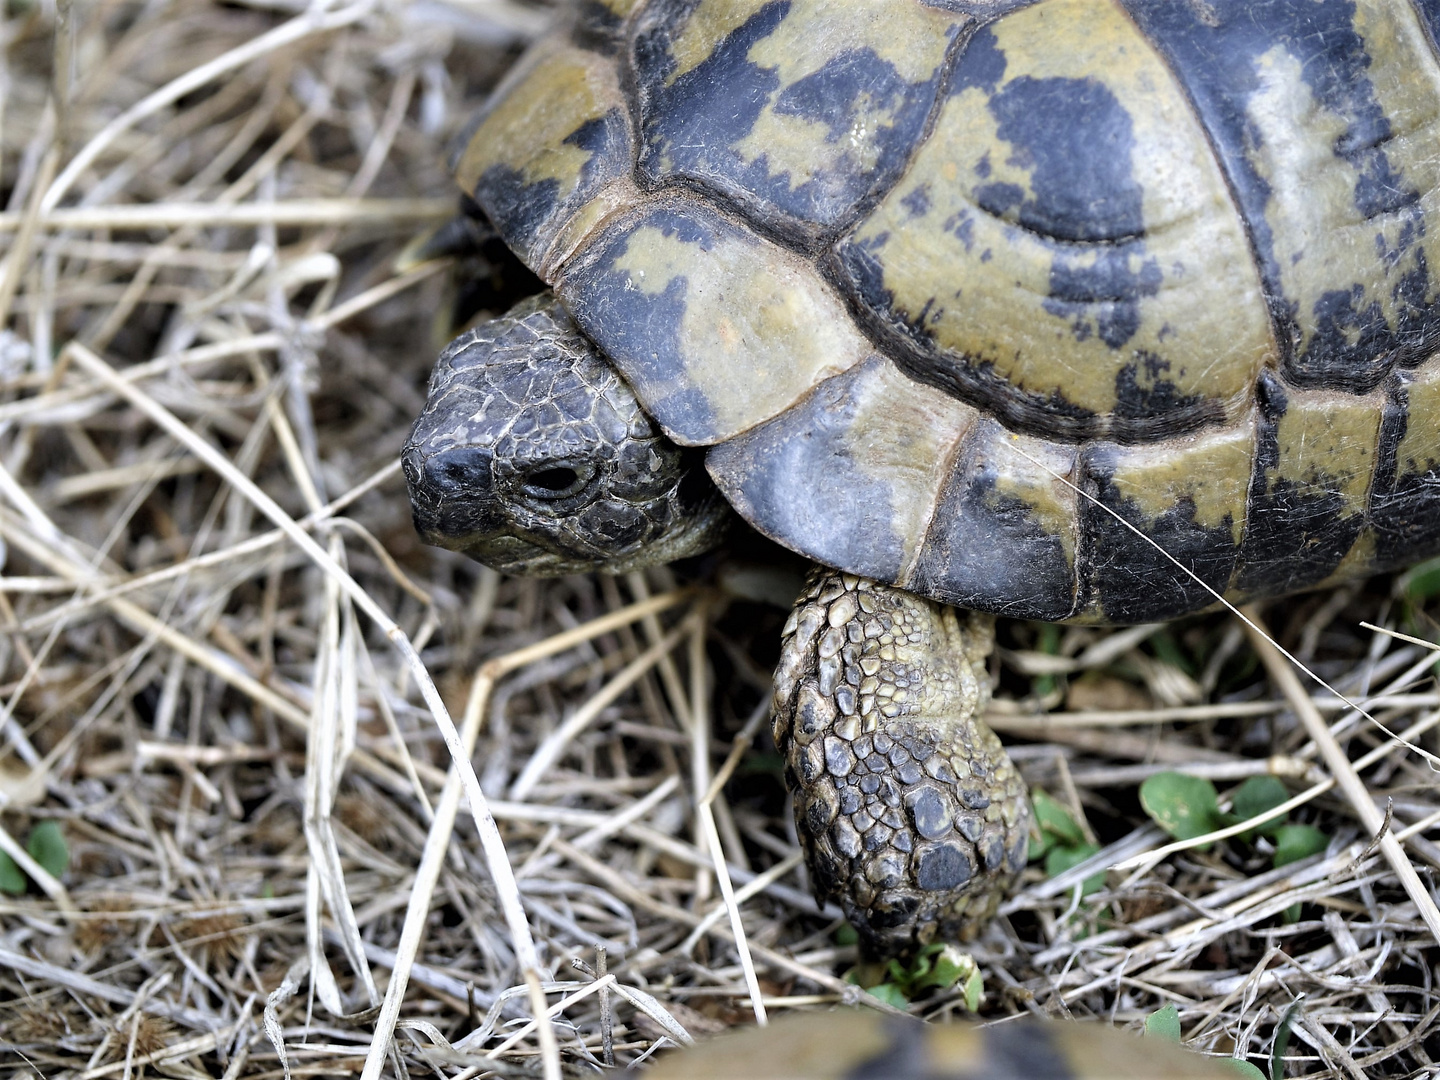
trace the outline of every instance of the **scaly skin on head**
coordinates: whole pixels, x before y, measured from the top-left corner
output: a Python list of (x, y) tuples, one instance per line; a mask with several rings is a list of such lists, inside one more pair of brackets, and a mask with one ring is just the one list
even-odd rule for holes
[(899, 589), (829, 570), (814, 572), (786, 627), (774, 688), (774, 738), (785, 757), (799, 833), (818, 898), (838, 900), (860, 935), (862, 950), (873, 958), (904, 955), (933, 940), (967, 940), (989, 919), (1027, 858), (1030, 812), (1021, 778), (981, 714), (990, 695), (985, 662), (993, 647), (993, 618), (940, 605)]
[(432, 374), (426, 406), (414, 426), (402, 456), (417, 530), (426, 542), (461, 551), (504, 573), (549, 576), (600, 569), (621, 572), (697, 554), (714, 546), (722, 536), (730, 510), (703, 470), (703, 451), (678, 447), (645, 415), (626, 383), (581, 333), (551, 293), (544, 293), (456, 339), (441, 355)]

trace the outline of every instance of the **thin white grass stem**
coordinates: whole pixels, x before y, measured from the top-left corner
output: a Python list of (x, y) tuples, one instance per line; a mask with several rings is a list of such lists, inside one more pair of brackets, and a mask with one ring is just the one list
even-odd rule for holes
[[(462, 788), (457, 770), (452, 766), (439, 797), (412, 888), (389, 981), (360, 1080), (380, 1080), (410, 976), (428, 921), (430, 907), (452, 834)], [(504, 674), (563, 651), (639, 619), (657, 614), (692, 595), (686, 590), (678, 590), (639, 602), (528, 646), (485, 662), (473, 679), (459, 735), (466, 761), (470, 757), (497, 680)]]
[[(283, 531), (316, 565), (333, 578), (349, 598), (381, 628), (412, 673), (460, 774), (522, 973), (539, 973), (539, 960), (504, 845), (464, 746), (432, 679), (403, 631), (365, 590), (267, 494), (235, 468), (225, 456), (152, 398), (120, 379), (106, 361), (76, 341), (67, 347), (79, 364), (156, 423), (207, 464)], [(546, 1076), (559, 1077), (559, 1061), (553, 1055), (545, 1054)]]
[[(106, 205), (55, 209), (35, 216), (37, 227), (56, 231), (167, 228), (343, 225), (374, 223), (401, 224), (406, 228), (455, 216), (455, 205), (452, 199), (422, 198), (369, 198), (337, 197), (298, 199), (272, 203), (165, 202), (133, 205)], [(15, 232), (23, 227), (27, 215), (17, 212), (0, 212), (0, 233)]]
[[(803, 854), (798, 850), (757, 876), (734, 893), (734, 904), (741, 905), (795, 869), (803, 859)], [(706, 914), (678, 948), (681, 953), (690, 954), (701, 939), (729, 910), (726, 904), (718, 904)]]
[[(1282, 711), (1288, 705), (1279, 701), (1259, 701), (1152, 709), (1075, 711), (1029, 715), (991, 708), (986, 715), (986, 721), (998, 730), (1042, 736), (1045, 731), (1071, 728), (1136, 726), (1160, 723), (1196, 723), (1214, 719), (1262, 716)], [(1440, 704), (1440, 694), (1381, 694), (1363, 700), (1368, 709), (1433, 707)], [(1312, 699), (1317, 708), (1324, 712), (1350, 711), (1350, 706), (1342, 701), (1328, 698), (1321, 700)]]
[[(549, 1006), (544, 1012), (545, 1019), (552, 1019), (560, 1014), (567, 1008), (599, 991), (611, 988), (616, 981), (613, 973), (584, 985), (581, 989)], [(495, 1047), (487, 1051), (485, 1056), (492, 1059), (497, 1058), (536, 1028), (538, 1021), (533, 1019), (523, 1025)]]
[(1328, 770), (1365, 827), (1373, 836), (1384, 831), (1379, 841), (1380, 849), (1436, 941), (1440, 945), (1440, 911), (1397, 838), (1386, 827), (1385, 816), (1375, 802), (1353, 764), (1332, 735), (1319, 712), (1310, 700), (1293, 669), (1261, 625), (1258, 611), (1250, 609), (1246, 629), (1271, 678), (1290, 702), (1297, 715), (1316, 744)]
[(595, 826), (576, 837), (573, 843), (582, 850), (588, 850), (603, 840), (623, 830), (631, 824), (647, 816), (650, 811), (676, 791), (680, 784), (680, 777), (672, 774), (645, 796), (617, 813), (608, 816), (604, 823)]
[(702, 621), (690, 631), (688, 660), (690, 671), (691, 746), (695, 813), (704, 847), (709, 850), (748, 990), (757, 1024), (764, 1027), (768, 1020), (740, 910), (715, 822), (712, 804), (703, 797), (710, 787), (710, 726), (708, 698), (707, 659), (705, 653), (706, 628)]
[(1436, 810), (1422, 819), (1403, 829), (1396, 830), (1394, 834), (1395, 838), (1398, 842), (1403, 842), (1412, 836), (1430, 829), (1440, 823), (1440, 810)]
[(1378, 626), (1362, 620), (1359, 624), (1362, 628), (1419, 646), (1433, 653), (1440, 650), (1440, 646), (1435, 642), (1413, 636), (1388, 628)]
[(603, 710), (674, 649), (683, 637), (698, 625), (701, 615), (697, 612), (690, 615), (660, 640), (629, 663), (547, 737), (536, 749), (509, 791), (510, 799), (522, 802), (551, 766), (564, 752), (571, 742), (591, 724)]
[(186, 73), (148, 95), (107, 124), (81, 149), (49, 187), (40, 203), (42, 214), (53, 211), (84, 172), (117, 137), (136, 124), (229, 71), (311, 36), (355, 23), (370, 13), (375, 5), (365, 0), (352, 6), (330, 11), (318, 6)]

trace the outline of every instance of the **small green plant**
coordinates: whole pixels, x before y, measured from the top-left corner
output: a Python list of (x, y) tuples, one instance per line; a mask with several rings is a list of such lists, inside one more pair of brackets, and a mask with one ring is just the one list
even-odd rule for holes
[[(44, 820), (35, 824), (27, 837), (26, 851), (51, 876), (58, 878), (65, 874), (69, 861), (69, 851), (58, 821)], [(27, 889), (27, 876), (7, 853), (0, 852), (0, 892), (12, 895), (22, 895)]]
[[(1148, 778), (1140, 788), (1140, 801), (1147, 814), (1165, 831), (1178, 840), (1190, 840), (1223, 827), (1225, 823), (1218, 806), (1218, 793), (1210, 780), (1175, 772), (1163, 772)], [(1209, 845), (1202, 845), (1201, 850), (1207, 849)]]
[(1146, 1037), (1152, 1037), (1179, 1044), (1181, 1039), (1181, 1029), (1178, 1008), (1172, 1004), (1164, 1007), (1149, 1015), (1145, 1020), (1144, 1031)]
[[(1035, 824), (1039, 832), (1038, 839), (1032, 835), (1029, 851), (1029, 861), (1044, 860), (1044, 869), (1047, 876), (1053, 879), (1098, 852), (1099, 846), (1086, 840), (1084, 833), (1065, 806), (1043, 791), (1036, 789), (1031, 793)], [(1104, 888), (1104, 875), (1103, 871), (1086, 878), (1081, 887), (1082, 898)]]
[(978, 967), (970, 955), (952, 944), (933, 943), (924, 947), (907, 963), (892, 959), (882, 965), (862, 964), (847, 974), (847, 980), (863, 987), (869, 994), (901, 1009), (923, 992), (930, 989), (946, 990), (956, 986), (961, 986), (966, 1008), (973, 1013), (977, 1009), (983, 989), (983, 980)]
[[(1140, 800), (1147, 814), (1168, 833), (1177, 839), (1188, 840), (1265, 814), (1288, 799), (1288, 792), (1278, 779), (1268, 776), (1250, 777), (1232, 795), (1233, 812), (1227, 813), (1220, 811), (1218, 793), (1210, 780), (1167, 771), (1151, 777), (1141, 785)], [(1324, 850), (1329, 838), (1315, 826), (1288, 823), (1284, 814), (1274, 814), (1240, 835), (1249, 843), (1259, 836), (1268, 837), (1274, 844), (1273, 865), (1278, 868)]]
[(7, 853), (0, 852), (0, 892), (12, 895), (19, 895), (25, 892), (27, 885), (27, 878), (14, 861)]
[(1395, 584), (1397, 592), (1412, 605), (1420, 607), (1440, 593), (1440, 559), (1430, 559), (1413, 567), (1398, 577)]
[[(1043, 623), (1038, 625), (1038, 636), (1035, 647), (1037, 652), (1052, 656), (1059, 655), (1060, 637), (1060, 628), (1057, 624)], [(1044, 699), (1056, 691), (1058, 683), (1055, 675), (1043, 674), (1032, 678), (1031, 685), (1032, 694), (1038, 699)]]
[[(1158, 1039), (1179, 1045), (1181, 1041), (1181, 1028), (1178, 1009), (1174, 1004), (1163, 1007), (1150, 1015), (1145, 1019), (1144, 1031), (1145, 1037)], [(1243, 1080), (1266, 1080), (1263, 1072), (1249, 1062), (1235, 1058), (1217, 1058), (1222, 1064)]]

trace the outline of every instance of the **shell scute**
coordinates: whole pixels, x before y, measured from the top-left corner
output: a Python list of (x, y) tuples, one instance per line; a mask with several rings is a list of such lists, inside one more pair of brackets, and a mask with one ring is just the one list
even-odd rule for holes
[(1266, 379), (1256, 443), (1256, 463), (1248, 503), (1248, 522), (1233, 590), (1238, 596), (1276, 595), (1312, 587), (1334, 574), (1365, 528), (1368, 495), (1376, 464), (1380, 422), (1385, 406), (1383, 391), (1364, 397), (1324, 391), (1282, 390), (1275, 379)]
[(851, 321), (839, 296), (825, 283), (811, 261), (763, 239), (698, 202), (663, 201), (650, 204), (598, 237), (582, 257), (565, 268), (556, 290), (579, 324), (622, 371), (650, 413), (673, 439), (688, 446), (722, 442), (786, 409), (813, 386), (870, 355), (871, 347)]
[(1440, 531), (1440, 413), (1440, 365), (1431, 365), (1418, 371), (1397, 373), (1389, 390), (1381, 429), (1376, 478), (1372, 486), (1369, 515), (1374, 531), (1378, 567), (1395, 568), (1431, 554)]
[(1087, 616), (1115, 623), (1140, 623), (1210, 607), (1228, 590), (1240, 553), (1246, 520), (1246, 501), (1252, 473), (1256, 422), (1254, 416), (1241, 423), (1181, 439), (1129, 446), (1106, 443), (1092, 444), (1082, 453), (1081, 484), (1097, 501), (1079, 500), (1082, 542), (1090, 568)]
[(1286, 379), (1302, 386), (1335, 386), (1363, 394), (1377, 385), (1394, 365), (1424, 360), (1440, 342), (1435, 269), (1440, 262), (1440, 67), (1417, 13), (1409, 3), (1221, 0), (1201, 6), (1157, 0), (1128, 0), (1127, 6), (1192, 96), (1247, 219), (1282, 346)]
[(987, 408), (1019, 429), (1069, 439), (1110, 435), (1128, 441), (1165, 436), (1245, 414), (1257, 373), (1276, 356), (1270, 325), (1239, 216), (1181, 89), (1123, 11), (1112, 4), (1054, 0), (1016, 12), (976, 32), (961, 53), (934, 130), (903, 178), (840, 245), (838, 255), (853, 296), (911, 372)]
[(904, 584), (919, 593), (956, 605), (1004, 613), (1015, 617), (1054, 620), (1071, 617), (1075, 612), (1077, 593), (1076, 552), (1077, 492), (1069, 482), (1077, 455), (1074, 447), (1011, 433), (995, 420), (983, 417), (971, 430), (957, 452), (916, 562)]
[(903, 580), (917, 555), (921, 539), (944, 484), (953, 448), (979, 417), (975, 410), (938, 391), (911, 380), (883, 358), (872, 357), (841, 375), (827, 380), (783, 415), (709, 451), (706, 464), (721, 489), (742, 514), (759, 528), (826, 565), (846, 567), (850, 572), (887, 581)]
[(468, 139), (455, 164), (456, 182), (481, 205), (505, 241), (533, 270), (542, 271), (551, 244), (573, 219), (610, 184), (628, 182), (633, 156), (629, 119), (613, 60), (557, 39), (541, 44), (525, 58), (496, 95), (491, 106)]
[(969, 21), (965, 16), (905, 0), (882, 4), (827, 0), (702, 0), (697, 4), (651, 5), (637, 23), (635, 58), (641, 105), (640, 174), (653, 186), (680, 179), (701, 184), (732, 199), (769, 226), (806, 232), (840, 224), (872, 189), (888, 186), (905, 166), (940, 87), (951, 42)]

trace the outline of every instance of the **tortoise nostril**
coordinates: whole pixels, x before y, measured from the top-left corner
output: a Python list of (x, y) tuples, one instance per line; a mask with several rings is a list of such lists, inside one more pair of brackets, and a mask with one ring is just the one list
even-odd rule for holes
[(485, 448), (466, 447), (448, 450), (431, 458), (427, 464), (427, 471), (430, 482), (448, 496), (475, 496), (488, 493), (492, 484), (491, 451)]
[(525, 493), (537, 499), (560, 499), (576, 494), (585, 488), (593, 476), (594, 469), (561, 464), (542, 467), (524, 475), (522, 487)]

